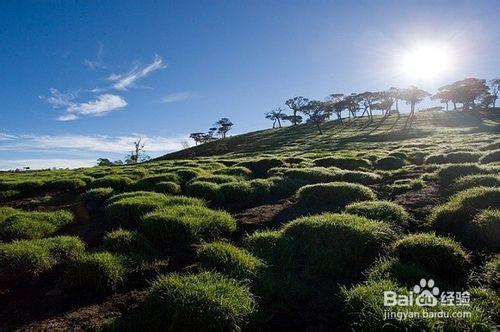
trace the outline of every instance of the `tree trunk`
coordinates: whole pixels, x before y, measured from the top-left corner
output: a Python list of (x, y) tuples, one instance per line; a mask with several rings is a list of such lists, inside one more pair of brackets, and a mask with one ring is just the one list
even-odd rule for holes
[(297, 120), (296, 116), (297, 112), (296, 110), (293, 110), (293, 124), (294, 126), (297, 125)]
[(281, 128), (281, 123), (280, 118), (277, 118), (278, 123), (278, 127)]

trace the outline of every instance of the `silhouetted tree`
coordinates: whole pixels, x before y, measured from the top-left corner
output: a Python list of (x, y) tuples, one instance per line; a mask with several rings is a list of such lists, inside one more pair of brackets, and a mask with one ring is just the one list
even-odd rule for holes
[[(452, 90), (450, 85), (445, 85), (447, 86), (440, 87), (437, 92), (433, 95), (431, 97), (432, 100), (438, 100), (446, 105), (446, 111), (450, 110), (449, 109), (449, 102), (450, 102), (454, 99), (453, 96), (453, 90)], [(454, 108), (456, 111), (456, 103), (454, 103)]]
[(329, 118), (331, 113), (326, 102), (314, 100), (309, 102), (304, 106), (302, 112), (308, 116), (307, 123), (311, 123), (315, 125), (320, 134), (322, 134), (321, 125), (323, 123)]
[(139, 162), (143, 162), (148, 160), (151, 158), (147, 155), (146, 155), (144, 151), (145, 143), (142, 138), (138, 138), (137, 140), (133, 142), (134, 148), (126, 158), (125, 161), (126, 164), (134, 164)]
[(363, 109), (364, 109), (362, 116), (366, 113), (367, 113), (371, 122), (373, 120), (373, 116), (372, 111), (374, 104), (378, 101), (378, 97), (377, 93), (367, 91), (362, 93), (358, 95), (363, 105)]
[(422, 101), (426, 98), (430, 96), (430, 93), (420, 89), (415, 86), (410, 86), (409, 88), (401, 90), (401, 99), (405, 100), (410, 106), (410, 113), (409, 117), (413, 117), (415, 114), (415, 110), (416, 104)]
[(473, 111), (476, 109), (476, 101), (479, 101), (487, 96), (489, 92), (489, 88), (486, 84), (486, 80), (474, 78), (469, 78), (453, 83), (450, 88), (452, 91), (453, 98), (452, 100), (455, 104), (460, 102), (463, 106), (463, 110), (466, 111), (470, 110)]
[(293, 114), (287, 118), (287, 120), (292, 122), (293, 125), (296, 125), (301, 122), (302, 118), (296, 113), (302, 112), (304, 107), (308, 104), (309, 100), (308, 99), (301, 96), (289, 99), (284, 103), (292, 110)]
[(195, 145), (201, 144), (203, 141), (203, 140), (205, 133), (201, 132), (195, 132), (197, 133), (192, 133), (188, 136), (195, 141)]
[(267, 119), (273, 121), (273, 128), (275, 128), (277, 122), (279, 128), (281, 128), (282, 127), (281, 122), (286, 116), (283, 112), (285, 111), (281, 108), (277, 108), (265, 113), (266, 120)]
[(221, 136), (223, 138), (225, 138), (228, 131), (232, 129), (233, 123), (227, 118), (221, 118), (221, 119), (217, 121), (214, 125), (217, 131), (217, 134)]
[(498, 95), (500, 90), (500, 80), (498, 77), (497, 79), (493, 79), (489, 81), (490, 88), (492, 97), (493, 97), (492, 104), (491, 104), (494, 109), (496, 106), (496, 100), (498, 99)]
[(344, 98), (345, 98), (344, 94), (330, 94), (326, 99), (325, 103), (325, 107), (329, 110), (330, 114), (335, 113), (339, 122), (342, 122), (342, 113), (346, 108), (346, 103)]
[[(398, 114), (398, 118), (400, 116), (399, 105), (399, 100), (402, 99), (402, 90), (396, 87), (392, 87), (387, 91), (388, 97), (389, 98), (393, 99), (392, 100), (393, 105), (395, 105), (395, 109), (397, 114)], [(391, 107), (392, 109), (392, 104)]]

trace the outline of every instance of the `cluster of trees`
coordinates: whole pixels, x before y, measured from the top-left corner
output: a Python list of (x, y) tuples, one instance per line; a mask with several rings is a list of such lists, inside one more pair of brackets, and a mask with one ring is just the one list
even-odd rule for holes
[[(387, 116), (393, 112), (400, 116), (399, 102), (403, 101), (410, 106), (409, 115), (406, 125), (415, 115), (416, 105), (429, 97), (433, 100), (438, 100), (446, 105), (446, 110), (449, 110), (449, 103), (453, 104), (454, 110), (474, 111), (479, 108), (483, 109), (496, 106), (500, 84), (500, 79), (493, 79), (487, 83), (485, 79), (468, 78), (442, 87), (433, 95), (428, 92), (413, 86), (403, 89), (392, 87), (386, 91), (354, 93), (348, 95), (340, 94), (332, 94), (323, 101), (315, 100), (310, 100), (301, 96), (289, 99), (285, 103), (291, 111), (291, 114), (286, 114), (284, 108), (278, 108), (265, 113), (265, 117), (273, 122), (273, 128), (281, 127), (284, 121), (289, 121), (293, 126), (302, 123), (305, 115), (306, 122), (314, 124), (320, 133), (322, 133), (320, 125), (335, 115), (340, 122), (346, 112), (349, 119), (359, 116), (368, 116), (372, 120), (374, 111), (380, 111), (382, 115)], [(457, 107), (459, 103), (461, 107)]]
[(233, 123), (227, 118), (222, 118), (216, 122), (213, 127), (209, 128), (208, 132), (199, 132), (191, 133), (190, 138), (194, 140), (196, 145), (206, 143), (217, 139), (217, 135), (221, 138), (225, 138), (227, 133), (232, 129)]

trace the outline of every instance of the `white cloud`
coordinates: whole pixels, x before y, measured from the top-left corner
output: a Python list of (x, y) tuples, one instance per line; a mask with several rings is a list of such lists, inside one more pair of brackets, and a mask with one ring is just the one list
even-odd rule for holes
[(67, 135), (17, 135), (6, 141), (0, 141), (0, 151), (33, 152), (49, 152), (80, 151), (105, 152), (114, 153), (127, 153), (132, 149), (133, 143), (138, 137), (142, 137), (145, 143), (145, 150), (148, 152), (167, 152), (182, 149), (182, 140), (187, 140), (187, 135), (173, 137), (151, 136), (136, 134), (128, 136), (83, 135), (65, 134)]
[(54, 88), (50, 88), (51, 95), (48, 97), (39, 97), (43, 99), (55, 109), (59, 109), (64, 108), (64, 112), (57, 117), (57, 120), (62, 121), (68, 121), (75, 120), (82, 117), (91, 117), (102, 116), (116, 110), (124, 108), (127, 104), (126, 100), (120, 96), (111, 94), (102, 94), (96, 97), (97, 98), (86, 102), (75, 102), (76, 94), (70, 93), (63, 93)]
[(130, 87), (134, 87), (135, 82), (142, 78), (144, 78), (156, 71), (162, 69), (166, 67), (161, 56), (155, 55), (152, 63), (145, 66), (141, 66), (137, 65), (132, 69), (128, 72), (123, 74), (112, 74), (107, 79), (113, 82), (113, 87), (118, 90), (126, 90)]
[(60, 90), (54, 88), (50, 88), (50, 90), (51, 96), (48, 97), (40, 96), (41, 99), (43, 99), (53, 107), (58, 108), (67, 106), (72, 103), (72, 102), (76, 97), (76, 95), (72, 93), (68, 92), (69, 93), (63, 93), (59, 91)]
[(125, 107), (127, 103), (123, 98), (117, 95), (107, 94), (103, 94), (96, 97), (98, 98), (87, 102), (81, 103), (70, 103), (66, 109), (67, 114), (64, 114), (57, 119), (63, 121), (73, 120), (78, 118), (81, 116), (102, 116), (112, 111), (121, 109)]
[(171, 103), (186, 100), (191, 98), (195, 96), (196, 95), (191, 92), (187, 91), (183, 92), (178, 92), (169, 94), (162, 98), (160, 102), (163, 103)]
[(101, 42), (98, 45), (98, 49), (96, 57), (94, 60), (85, 59), (84, 58), (83, 63), (92, 70), (99, 69), (104, 69), (107, 67), (106, 66), (103, 62), (103, 54), (104, 48)]

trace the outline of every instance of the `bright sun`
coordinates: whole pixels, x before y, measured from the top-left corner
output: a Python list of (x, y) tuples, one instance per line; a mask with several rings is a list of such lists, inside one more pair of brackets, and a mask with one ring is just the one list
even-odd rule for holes
[(446, 48), (435, 45), (420, 45), (408, 50), (401, 55), (401, 71), (410, 78), (421, 80), (430, 80), (447, 71), (450, 66), (450, 58)]

